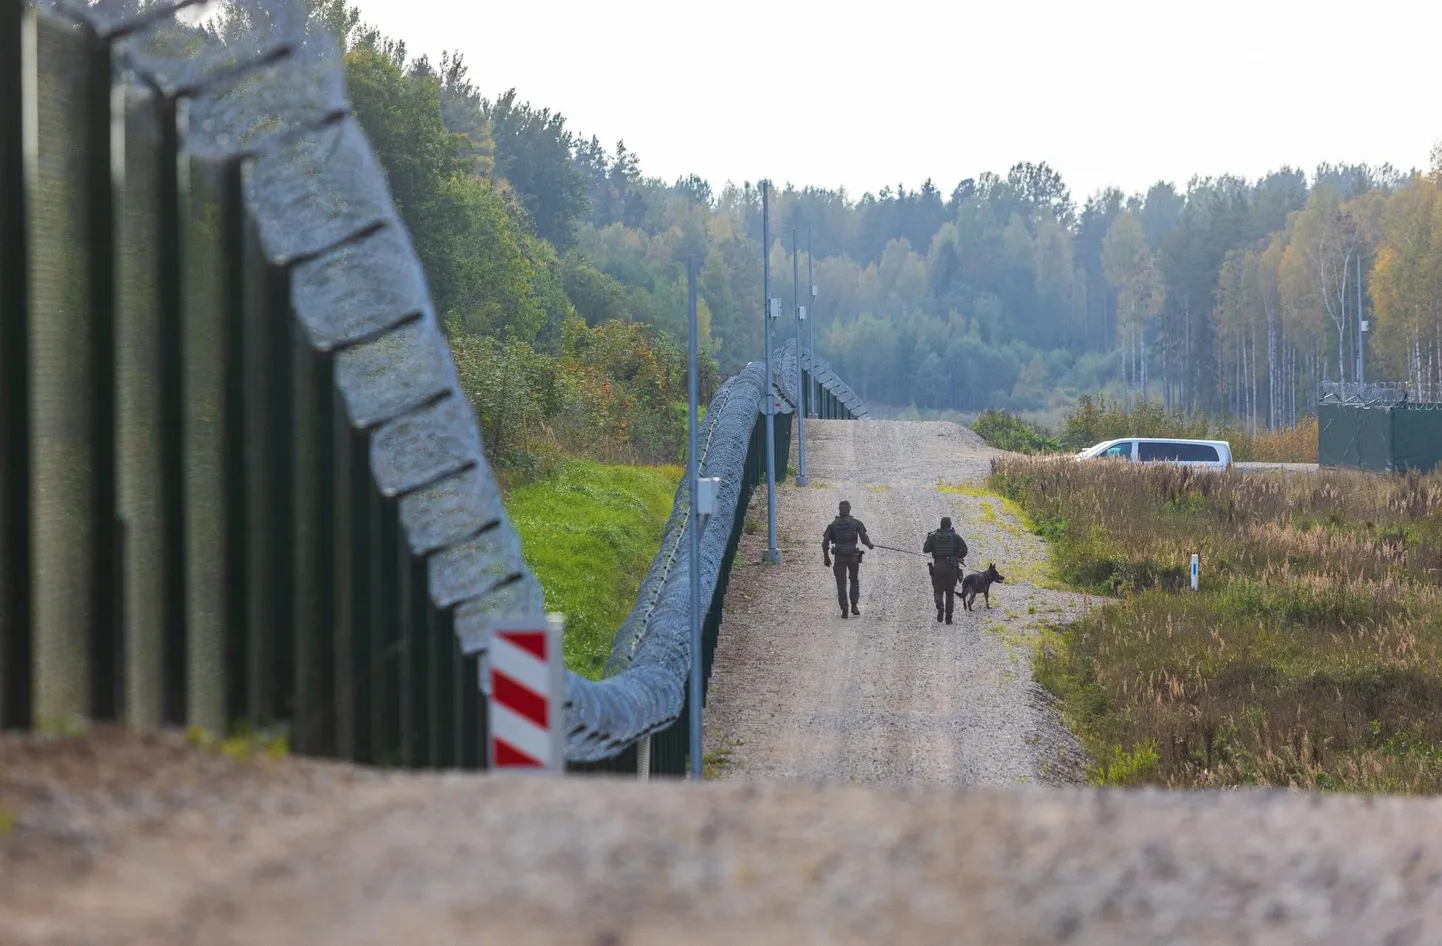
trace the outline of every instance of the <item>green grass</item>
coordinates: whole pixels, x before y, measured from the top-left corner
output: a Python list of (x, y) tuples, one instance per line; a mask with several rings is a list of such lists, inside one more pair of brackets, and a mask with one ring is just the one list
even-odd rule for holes
[(721, 778), (722, 774), (733, 764), (733, 754), (736, 747), (743, 744), (739, 741), (728, 740), (724, 742), (713, 751), (703, 756), (703, 780), (713, 780)]
[[(1023, 506), (1050, 544), (1057, 573), (1074, 586), (1116, 597), (1069, 626), (1042, 633), (1033, 667), (1037, 681), (1060, 698), (1063, 715), (1096, 761), (1091, 774), (1097, 784), (1202, 788), (1274, 786), (1317, 790), (1435, 794), (1442, 788), (1442, 628), (1442, 475), (1391, 477), (1336, 472), (1292, 478), (1194, 473), (1185, 469), (1018, 459), (997, 462), (990, 484)], [(1186, 566), (1193, 551), (1201, 555), (1201, 589), (1190, 592)]]
[(552, 477), (515, 488), (508, 496), (507, 510), (520, 535), (526, 560), (543, 586), (548, 610), (566, 615), (565, 656), (568, 668), (591, 679), (599, 679), (618, 629), (634, 605), (639, 587), (659, 548), (662, 532), (683, 473), (679, 467), (637, 467), (607, 466), (589, 461), (572, 461)]
[[(977, 500), (981, 523), (989, 529), (1005, 532), (1015, 538), (1038, 532), (1026, 509), (1005, 495), (984, 487), (938, 480), (936, 488), (940, 493), (966, 497)], [(1016, 561), (1007, 563), (1005, 573), (1009, 580), (1019, 583), (1028, 583), (1040, 588), (1057, 589), (1063, 587), (1054, 575), (1050, 560), (1035, 561)]]

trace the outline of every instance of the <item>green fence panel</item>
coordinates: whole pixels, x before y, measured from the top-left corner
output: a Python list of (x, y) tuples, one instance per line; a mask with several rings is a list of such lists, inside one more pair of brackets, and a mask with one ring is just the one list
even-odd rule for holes
[(1442, 463), (1442, 412), (1428, 405), (1395, 405), (1370, 407), (1350, 404), (1321, 404), (1318, 408), (1319, 431), (1318, 449), (1319, 465), (1323, 467), (1352, 468), (1382, 473), (1417, 469), (1427, 471)]
[(1431, 407), (1396, 407), (1390, 412), (1392, 416), (1392, 468), (1399, 471), (1418, 470), (1427, 473), (1442, 463), (1442, 411)]
[(1368, 408), (1350, 405), (1335, 405), (1319, 404), (1319, 465), (1325, 467), (1347, 467), (1379, 472), (1389, 472), (1393, 467), (1392, 412), (1385, 408)]

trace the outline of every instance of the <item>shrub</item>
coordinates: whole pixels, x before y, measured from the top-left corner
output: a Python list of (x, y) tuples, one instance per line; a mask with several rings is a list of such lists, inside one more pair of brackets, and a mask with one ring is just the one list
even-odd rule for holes
[[(566, 325), (560, 354), (548, 354), (523, 341), (466, 333), (453, 320), (450, 343), (461, 385), (477, 412), (488, 458), (510, 481), (525, 482), (552, 474), (567, 458), (584, 458), (612, 464), (674, 464), (683, 461), (686, 439), (687, 366), (685, 354), (668, 338), (634, 322), (609, 322), (589, 327), (575, 319)], [(715, 363), (702, 360), (701, 390), (715, 388)]]
[(996, 410), (988, 410), (981, 413), (970, 426), (989, 445), (997, 449), (1024, 454), (1052, 453), (1061, 452), (1062, 446), (1057, 440), (1039, 428), (1008, 412)]

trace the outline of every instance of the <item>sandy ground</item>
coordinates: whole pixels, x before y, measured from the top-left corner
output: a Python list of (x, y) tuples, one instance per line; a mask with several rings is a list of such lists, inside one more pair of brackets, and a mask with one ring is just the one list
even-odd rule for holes
[(1421, 946), (1442, 942), (1442, 803), (1438, 801), (1236, 792), (1218, 794), (987, 790), (737, 782), (690, 784), (572, 778), (541, 781), (457, 775), (393, 776), (295, 760), (241, 763), (207, 755), (176, 741), (103, 736), (54, 742), (0, 739), (0, 803), (7, 814), (0, 846), (0, 945), (13, 946), (393, 946), (398, 943), (610, 946), (776, 944), (1068, 944)]
[[(749, 516), (760, 528), (744, 537), (731, 587), (710, 690), (707, 726), (708, 748), (720, 777), (981, 786), (1066, 783), (1079, 777), (1081, 752), (1031, 679), (1030, 654), (1039, 621), (1065, 622), (1084, 605), (1081, 596), (1042, 588), (1046, 550), (1040, 539), (1024, 530), (996, 499), (976, 494), (995, 455), (973, 432), (951, 423), (813, 421), (807, 426), (809, 486), (777, 489), (779, 566), (759, 564), (767, 543), (765, 490), (757, 490)], [(925, 557), (883, 549), (866, 553), (861, 570), (860, 618), (841, 619), (832, 573), (821, 562), (820, 537), (844, 498), (866, 526), (873, 542), (919, 553), (925, 536), (947, 514), (969, 545), (968, 565), (975, 571), (994, 561), (1006, 582), (993, 586), (991, 611), (980, 598), (970, 613), (956, 606), (953, 625), (937, 624)]]

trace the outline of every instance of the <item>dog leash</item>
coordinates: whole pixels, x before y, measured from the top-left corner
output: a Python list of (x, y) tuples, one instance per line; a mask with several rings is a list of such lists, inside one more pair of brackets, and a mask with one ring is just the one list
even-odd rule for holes
[(897, 548), (880, 544), (874, 544), (873, 548), (895, 551), (905, 554), (913, 555), (921, 557), (927, 557), (925, 553), (921, 553)]
[[(900, 552), (904, 554), (912, 555), (920, 557), (929, 557), (928, 553), (919, 553), (914, 551), (897, 548), (877, 543), (873, 548)], [(959, 561), (959, 567), (967, 567), (964, 561)]]
[[(873, 548), (899, 552), (903, 554), (913, 555), (919, 557), (929, 557), (924, 553), (919, 553), (914, 551), (896, 548), (878, 543), (874, 543)], [(964, 561), (958, 563), (958, 577), (964, 577), (965, 569), (970, 566), (967, 566)], [(978, 574), (982, 574), (983, 572), (972, 567), (972, 572)]]

